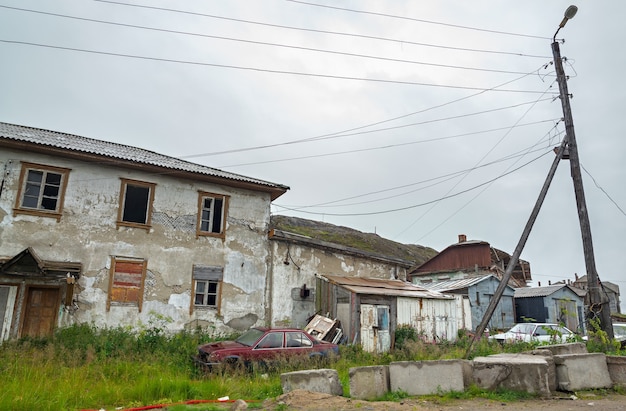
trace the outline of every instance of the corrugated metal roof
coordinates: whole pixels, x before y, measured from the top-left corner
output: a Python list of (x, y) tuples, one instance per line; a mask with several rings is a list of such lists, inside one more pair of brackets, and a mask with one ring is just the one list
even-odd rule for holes
[(0, 122), (0, 140), (4, 139), (56, 148), (69, 151), (107, 157), (113, 159), (154, 166), (168, 169), (238, 181), (286, 191), (290, 187), (233, 173), (186, 161), (147, 150), (131, 146), (99, 140), (65, 133), (5, 123)]
[(483, 281), (491, 277), (497, 278), (492, 275), (486, 275), (484, 276), (474, 277), (470, 277), (462, 279), (455, 279), (436, 282), (425, 284), (421, 284), (426, 288), (433, 291), (443, 292), (462, 289), (470, 287)]
[(454, 298), (438, 292), (429, 290), (401, 280), (388, 280), (371, 278), (349, 277), (330, 275), (321, 275), (320, 277), (327, 280), (332, 283), (357, 294), (368, 294), (407, 297), (422, 298), (445, 299)]
[(538, 297), (543, 297), (548, 296), (558, 291), (567, 286), (566, 284), (558, 284), (554, 285), (541, 287), (534, 287), (516, 288), (514, 296), (515, 298)]

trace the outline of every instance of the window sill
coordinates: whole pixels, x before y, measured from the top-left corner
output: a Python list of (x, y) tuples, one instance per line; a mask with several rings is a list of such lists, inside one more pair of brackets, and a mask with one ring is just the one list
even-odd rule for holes
[(61, 212), (53, 211), (46, 211), (38, 209), (34, 209), (14, 208), (13, 211), (14, 216), (21, 214), (24, 215), (30, 215), (34, 216), (50, 218), (54, 218), (59, 222), (62, 216)]
[(148, 231), (152, 228), (151, 225), (147, 224), (134, 223), (121, 221), (117, 221), (115, 226), (119, 229), (121, 227), (126, 227), (133, 228), (144, 229)]

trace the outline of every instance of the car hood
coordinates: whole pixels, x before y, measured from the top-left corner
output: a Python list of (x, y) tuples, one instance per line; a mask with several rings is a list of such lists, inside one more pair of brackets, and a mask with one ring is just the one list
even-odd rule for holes
[(218, 342), (214, 342), (199, 346), (199, 350), (207, 353), (211, 353), (217, 351), (231, 349), (237, 349), (242, 348), (246, 346), (235, 341), (222, 341)]

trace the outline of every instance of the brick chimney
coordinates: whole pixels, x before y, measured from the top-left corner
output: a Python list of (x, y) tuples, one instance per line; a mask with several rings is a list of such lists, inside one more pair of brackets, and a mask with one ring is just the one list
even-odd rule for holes
[(461, 243), (466, 242), (467, 240), (467, 238), (465, 234), (459, 234), (458, 237), (458, 242)]

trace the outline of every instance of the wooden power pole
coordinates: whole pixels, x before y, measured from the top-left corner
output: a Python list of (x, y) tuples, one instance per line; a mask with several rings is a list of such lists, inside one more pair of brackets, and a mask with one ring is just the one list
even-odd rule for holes
[(600, 328), (607, 333), (609, 338), (614, 338), (610, 313), (610, 306), (608, 300), (602, 296), (598, 274), (596, 270), (591, 231), (583, 187), (581, 170), (576, 140), (567, 84), (567, 79), (564, 72), (558, 41), (554, 40), (552, 44), (552, 50), (559, 88), (569, 152), (570, 169), (573, 182), (581, 232), (587, 277), (587, 330), (593, 330), (590, 321), (595, 319), (599, 320)]
[(550, 184), (565, 150), (568, 149), (570, 166), (574, 187), (580, 226), (581, 230), (588, 285), (587, 296), (587, 329), (592, 331), (591, 320), (599, 320), (600, 328), (607, 334), (610, 339), (614, 338), (610, 313), (610, 306), (608, 300), (602, 296), (598, 274), (596, 270), (589, 219), (584, 193), (581, 172), (567, 85), (567, 80), (563, 68), (559, 45), (556, 39), (556, 33), (577, 13), (577, 7), (571, 5), (566, 11), (558, 29), (553, 38), (552, 48), (566, 131), (566, 135), (561, 144), (523, 233), (513, 254), (510, 259), (502, 279), (491, 300), (471, 342), (466, 352), (466, 358), (470, 354), (474, 341), (481, 337), (491, 318), (517, 263), (545, 197)]

